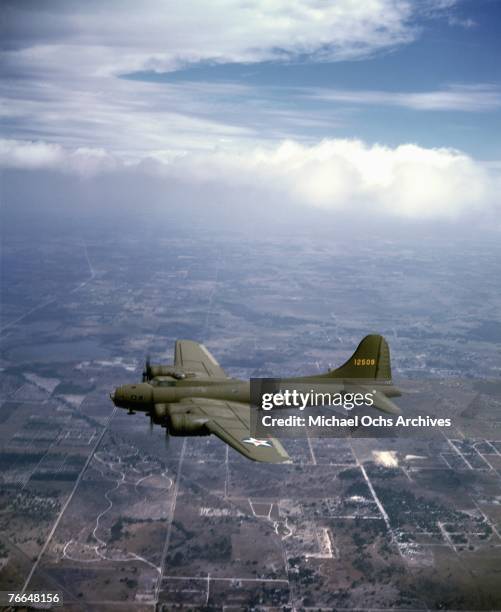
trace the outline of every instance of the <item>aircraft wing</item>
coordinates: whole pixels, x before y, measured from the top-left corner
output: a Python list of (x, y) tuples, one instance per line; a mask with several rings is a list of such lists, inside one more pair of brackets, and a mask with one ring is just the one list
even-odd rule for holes
[(174, 363), (175, 367), (202, 374), (205, 376), (219, 378), (228, 378), (225, 372), (204, 345), (198, 343), (190, 340), (177, 340), (175, 346), (175, 359)]
[(184, 404), (189, 403), (191, 408), (190, 415), (196, 418), (203, 418), (209, 431), (218, 437), (237, 451), (249, 459), (260, 462), (277, 463), (290, 461), (289, 456), (279, 441), (275, 438), (257, 439), (250, 435), (250, 408), (248, 404), (221, 400), (216, 400), (201, 398), (188, 398), (179, 403)]

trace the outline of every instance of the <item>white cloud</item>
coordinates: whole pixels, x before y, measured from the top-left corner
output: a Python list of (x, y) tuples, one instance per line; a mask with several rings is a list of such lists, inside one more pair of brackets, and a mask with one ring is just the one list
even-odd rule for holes
[(28, 170), (47, 169), (75, 173), (85, 177), (113, 170), (119, 166), (117, 160), (103, 149), (82, 147), (71, 150), (67, 150), (60, 145), (53, 143), (0, 139), (0, 167), (7, 168), (19, 168)]
[(71, 74), (62, 82), (50, 79), (46, 81), (14, 80), (6, 94), (7, 98), (3, 112), (8, 129), (3, 131), (15, 139), (46, 140), (72, 148), (82, 147), (112, 151), (122, 157), (126, 156), (132, 160), (143, 157), (146, 152), (164, 151), (182, 152), (187, 150), (212, 148), (219, 143), (237, 139), (241, 142), (254, 137), (251, 126), (241, 125), (241, 101), (250, 99), (251, 95), (247, 87), (223, 84), (216, 86), (203, 83), (172, 84), (139, 82), (115, 78), (94, 78)]
[[(358, 59), (414, 40), (419, 34), (416, 18), (450, 11), (456, 0), (410, 2), (406, 0), (352, 1), (295, 0), (133, 1), (58, 3), (9, 3), (3, 68), (9, 79), (3, 116), (11, 140), (0, 143), (0, 162), (3, 167), (49, 170), (78, 174), (90, 181), (99, 172), (116, 178), (123, 172), (148, 180), (152, 173), (168, 186), (173, 181), (181, 181), (186, 191), (197, 197), (197, 186), (209, 183), (219, 189), (239, 192), (242, 206), (250, 206), (257, 192), (271, 202), (280, 201), (287, 205), (418, 218), (447, 218), (493, 206), (499, 185), (499, 171), (451, 149), (427, 149), (411, 144), (390, 148), (354, 140), (332, 139), (309, 145), (299, 140), (335, 126), (339, 117), (317, 110), (304, 111), (287, 100), (241, 85), (201, 83), (156, 83), (125, 80), (117, 75), (136, 70), (169, 71), (194, 61), (251, 62), (286, 59), (306, 54), (318, 60)], [(500, 91), (486, 85), (473, 87), (457, 86), (431, 92), (316, 91), (313, 95), (325, 100), (394, 105), (417, 109), (487, 110), (500, 107)]]
[[(166, 183), (166, 194), (172, 181), (184, 184), (187, 192), (200, 199), (200, 185), (214, 185), (222, 194), (225, 190), (239, 193), (239, 200), (233, 206), (252, 207), (257, 194), (264, 200), (289, 207), (299, 206), (347, 212), (357, 218), (369, 215), (418, 219), (454, 219), (465, 215), (484, 213), (497, 209), (498, 194), (501, 184), (499, 168), (482, 164), (461, 152), (449, 149), (426, 149), (413, 144), (407, 144), (392, 148), (376, 145), (370, 146), (358, 140), (334, 139), (308, 146), (294, 141), (286, 141), (274, 146), (256, 146), (238, 151), (218, 150), (174, 156), (162, 156), (160, 151), (155, 161), (148, 157), (133, 165), (133, 170), (144, 178), (153, 175)], [(83, 150), (72, 151), (50, 144), (29, 144), (11, 141), (2, 144), (0, 160), (4, 166), (25, 168), (44, 167), (88, 175), (100, 171), (108, 174), (123, 170), (125, 165), (103, 151)]]
[(392, 148), (377, 145), (369, 146), (358, 140), (337, 139), (324, 141), (311, 146), (289, 141), (271, 149), (256, 149), (239, 155), (219, 153), (196, 159), (184, 158), (174, 163), (168, 170), (173, 173), (184, 172), (185, 178), (194, 177), (199, 180), (221, 180), (249, 185), (264, 185), (268, 190), (293, 202), (325, 209), (348, 210), (356, 214), (370, 213), (415, 218), (453, 218), (464, 213), (490, 208), (497, 199), (497, 190), (500, 185), (499, 176), (463, 153), (448, 149), (426, 149), (413, 144), (407, 144)]
[(31, 169), (56, 167), (64, 161), (65, 157), (65, 153), (62, 147), (57, 144), (50, 144), (43, 142), (26, 142), (14, 140), (6, 140), (2, 139), (0, 142), (0, 162), (3, 168), (20, 168)]
[(381, 50), (413, 41), (418, 31), (412, 22), (420, 8), (405, 0), (373, 0), (362, 2), (347, 0), (328, 2), (320, 0), (204, 0), (144, 0), (140, 2), (129, 0), (118, 2), (60, 4), (51, 9), (50, 5), (33, 3), (27, 8), (13, 2), (6, 13), (7, 31), (14, 40), (7, 57), (11, 62), (46, 70), (59, 69), (63, 63), (76, 67), (88, 75), (106, 75), (138, 70), (171, 70), (181, 64), (205, 60), (225, 62), (251, 62), (285, 58), (301, 54), (313, 54), (322, 59), (360, 58)]
[[(187, 152), (257, 146), (261, 140), (317, 139), (347, 121), (342, 109), (311, 104), (301, 92), (223, 83), (157, 83), (119, 78), (119, 74), (141, 69), (172, 70), (187, 63), (201, 61), (248, 62), (295, 57), (305, 53), (315, 59), (361, 58), (411, 41), (419, 35), (418, 19), (450, 11), (456, 0), (421, 0), (415, 3), (404, 0), (372, 0), (364, 2), (349, 0), (251, 0), (121, 1), (69, 3), (23, 3), (7, 0), (5, 19), (4, 73), (12, 78), (6, 83), (2, 116), (5, 134), (14, 139), (46, 140), (70, 148), (102, 149), (134, 162), (148, 154), (166, 159)], [(412, 94), (376, 92), (316, 92), (319, 97), (347, 102), (397, 104), (417, 108), (492, 108), (499, 104), (498, 91), (461, 90)]]
[(335, 102), (406, 107), (413, 110), (464, 111), (478, 112), (501, 109), (501, 90), (496, 86), (488, 84), (475, 84), (473, 85), (454, 85), (441, 90), (418, 92), (398, 92), (362, 90), (349, 90), (319, 89), (303, 94), (308, 97), (327, 102)]
[[(318, 60), (360, 58), (412, 41), (419, 34), (414, 22), (420, 12), (406, 0), (373, 0), (369, 2), (309, 0), (164, 0), (88, 2), (22, 3), (7, 0), (4, 12), (3, 73), (10, 78), (5, 87), (3, 117), (7, 134), (12, 138), (48, 139), (69, 146), (104, 147), (134, 155), (136, 150), (209, 148), (228, 138), (254, 138), (252, 120), (239, 116), (234, 105), (228, 99), (239, 87), (229, 85), (148, 83), (125, 80), (118, 75), (140, 70), (169, 71), (194, 62), (259, 62), (265, 60), (285, 60), (305, 54)], [(269, 123), (265, 127), (276, 138), (287, 136), (287, 121), (285, 117), (277, 122), (283, 125), (274, 131)], [(247, 117), (264, 116), (259, 104), (247, 112)]]
[(470, 29), (478, 26), (478, 23), (474, 20), (470, 18), (466, 18), (462, 19), (454, 16), (449, 16), (448, 21), (449, 25), (461, 27), (465, 29)]

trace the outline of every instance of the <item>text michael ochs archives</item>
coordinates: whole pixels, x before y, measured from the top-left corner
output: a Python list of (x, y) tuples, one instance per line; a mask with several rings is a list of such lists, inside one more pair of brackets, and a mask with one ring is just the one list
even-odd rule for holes
[(305, 416), (293, 415), (289, 415), (285, 417), (279, 417), (271, 414), (267, 414), (260, 417), (261, 424), (266, 427), (322, 427), (326, 428), (333, 427), (390, 427), (449, 427), (453, 424), (450, 418), (443, 418), (426, 416), (406, 417), (400, 415), (396, 417), (391, 417), (379, 415), (355, 415), (351, 417), (340, 417), (333, 415), (309, 415)]
[(421, 431), (436, 428), (448, 428), (452, 426), (452, 418), (425, 414), (406, 414), (407, 410), (402, 410), (402, 414), (381, 414), (374, 396), (382, 391), (376, 389), (356, 391), (339, 390), (339, 386), (332, 390), (305, 389), (305, 385), (298, 385), (299, 389), (289, 388), (280, 388), (280, 384), (277, 380), (258, 385), (252, 394), (252, 402), (253, 409), (251, 417), (252, 430), (264, 436), (297, 435), (325, 435), (338, 436), (344, 430), (370, 429), (375, 437), (386, 428)]

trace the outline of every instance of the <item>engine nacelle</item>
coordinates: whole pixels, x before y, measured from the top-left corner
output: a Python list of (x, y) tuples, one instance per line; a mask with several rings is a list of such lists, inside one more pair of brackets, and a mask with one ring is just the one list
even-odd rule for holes
[(184, 373), (180, 372), (181, 371), (175, 369), (174, 365), (166, 364), (167, 365), (157, 364), (150, 364), (146, 372), (148, 380), (158, 376), (170, 376), (177, 379), (181, 379), (185, 377)]
[(209, 435), (210, 433), (206, 426), (206, 418), (191, 413), (189, 408), (174, 406), (170, 406), (167, 412), (167, 421), (169, 434), (173, 436), (200, 436)]
[(166, 426), (167, 422), (167, 418), (168, 408), (167, 404), (156, 403), (151, 413), (151, 417), (154, 423), (159, 425)]

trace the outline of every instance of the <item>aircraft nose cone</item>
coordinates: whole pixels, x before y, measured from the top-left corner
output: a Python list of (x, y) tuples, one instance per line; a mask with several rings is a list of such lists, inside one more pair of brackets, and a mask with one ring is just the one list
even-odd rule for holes
[(120, 401), (123, 397), (121, 392), (120, 387), (118, 387), (111, 393), (110, 394), (110, 398), (114, 404), (116, 406), (120, 407)]

